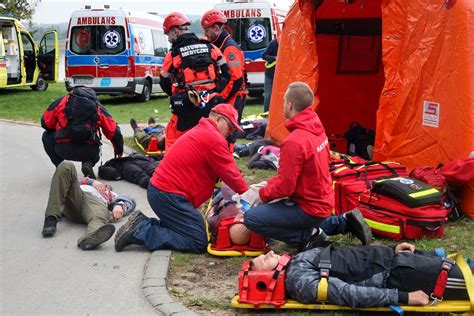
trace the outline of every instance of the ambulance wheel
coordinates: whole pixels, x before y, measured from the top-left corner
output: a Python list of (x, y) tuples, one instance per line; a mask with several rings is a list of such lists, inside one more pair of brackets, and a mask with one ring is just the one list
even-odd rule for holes
[(35, 85), (31, 86), (31, 89), (35, 91), (46, 91), (48, 87), (48, 83), (40, 76), (37, 81)]
[(151, 85), (149, 81), (147, 80), (146, 80), (143, 87), (142, 93), (137, 96), (137, 99), (142, 102), (147, 102), (150, 100), (151, 96)]

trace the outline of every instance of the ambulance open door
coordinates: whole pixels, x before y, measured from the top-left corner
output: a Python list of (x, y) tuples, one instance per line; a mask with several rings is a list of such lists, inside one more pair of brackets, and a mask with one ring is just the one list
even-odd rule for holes
[(40, 69), (43, 79), (47, 82), (55, 82), (58, 80), (59, 62), (59, 57), (58, 36), (57, 31), (49, 31), (43, 35), (39, 46), (38, 65)]
[(3, 36), (2, 32), (0, 30), (0, 87), (5, 87), (7, 84), (7, 77), (8, 79), (7, 73), (6, 58), (4, 45)]

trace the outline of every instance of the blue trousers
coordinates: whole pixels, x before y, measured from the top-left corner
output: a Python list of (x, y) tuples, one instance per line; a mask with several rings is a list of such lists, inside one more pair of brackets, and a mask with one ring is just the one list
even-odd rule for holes
[(270, 107), (270, 103), (271, 99), (273, 82), (273, 77), (265, 76), (264, 83), (264, 112), (265, 112), (269, 111)]
[(134, 235), (134, 237), (141, 241), (147, 249), (152, 251), (162, 249), (168, 249), (186, 252), (202, 253), (206, 251), (208, 241), (203, 217), (184, 196), (165, 192), (158, 189), (150, 184), (147, 190), (147, 194), (148, 202), (159, 219), (151, 218), (146, 219), (140, 226)]
[(319, 227), (328, 235), (333, 235), (345, 233), (347, 229), (346, 219), (342, 216), (332, 216), (325, 218), (319, 218), (311, 216), (306, 213), (296, 204), (288, 200), (283, 200), (275, 203), (264, 204), (254, 207), (244, 213), (244, 224), (250, 230), (269, 238), (279, 240), (291, 244), (297, 244), (307, 242), (312, 232), (313, 228)]

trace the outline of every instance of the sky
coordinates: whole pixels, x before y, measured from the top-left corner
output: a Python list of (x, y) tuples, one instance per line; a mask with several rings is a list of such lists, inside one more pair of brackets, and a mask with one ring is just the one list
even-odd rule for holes
[[(160, 14), (166, 14), (175, 11), (181, 11), (186, 14), (193, 15), (201, 15), (206, 11), (210, 9), (217, 3), (223, 2), (219, 0), (131, 0), (127, 1), (117, 0), (42, 0), (37, 7), (33, 18), (33, 22), (38, 23), (52, 24), (68, 22), (72, 12), (84, 7), (84, 5), (92, 5), (93, 8), (99, 8), (106, 4), (110, 5), (111, 8), (118, 8), (122, 7), (139, 11), (156, 12)], [(287, 10), (294, 0), (274, 0), (273, 2), (280, 8)]]

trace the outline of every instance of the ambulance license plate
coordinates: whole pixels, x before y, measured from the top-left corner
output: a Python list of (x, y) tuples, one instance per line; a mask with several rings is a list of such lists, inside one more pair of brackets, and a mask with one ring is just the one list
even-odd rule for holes
[(89, 77), (77, 77), (79, 78), (74, 78), (74, 84), (77, 85), (92, 85), (93, 81), (93, 79)]

